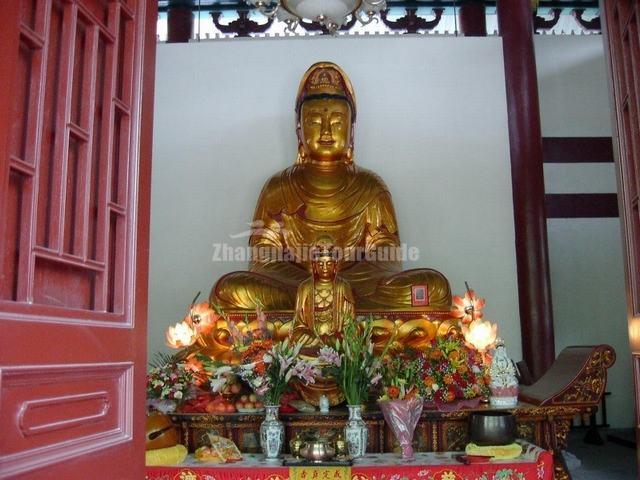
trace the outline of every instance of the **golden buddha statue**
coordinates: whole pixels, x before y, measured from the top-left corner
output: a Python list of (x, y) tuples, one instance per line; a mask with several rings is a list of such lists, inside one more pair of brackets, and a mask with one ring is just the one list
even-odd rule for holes
[(347, 281), (337, 275), (338, 267), (338, 259), (335, 254), (334, 246), (330, 240), (320, 239), (316, 244), (311, 253), (312, 259), (312, 275), (300, 284), (297, 291), (294, 319), (291, 336), (294, 341), (301, 341), (305, 344), (300, 353), (314, 356), (322, 345), (334, 346), (336, 335), (342, 331), (343, 323), (346, 318), (355, 317), (355, 304), (351, 288)]
[[(321, 237), (311, 251), (312, 275), (299, 284), (296, 299), (296, 304), (293, 325), (290, 335), (293, 341), (301, 341), (304, 345), (301, 350), (301, 355), (309, 359), (316, 359), (320, 348), (324, 345), (335, 346), (335, 340), (342, 331), (344, 321), (355, 316), (354, 300), (351, 288), (347, 281), (337, 275), (339, 262), (332, 240)], [(345, 397), (332, 379), (316, 379), (316, 383), (307, 385), (297, 381), (295, 387), (306, 401), (317, 406), (322, 395), (326, 395), (331, 406), (342, 403)]]
[[(319, 62), (310, 67), (301, 80), (296, 103), (298, 156), (294, 165), (272, 176), (264, 186), (256, 207), (250, 241), (253, 257), (248, 271), (230, 273), (221, 278), (212, 290), (210, 300), (228, 311), (250, 311), (261, 304), (265, 311), (285, 311), (294, 309), (297, 293), (311, 273), (310, 245), (321, 235), (330, 235), (343, 254), (339, 274), (351, 286), (357, 311), (411, 311), (448, 310), (452, 301), (449, 285), (443, 274), (431, 269), (402, 270), (402, 263), (398, 255), (400, 243), (396, 218), (389, 190), (378, 175), (356, 165), (353, 158), (356, 105), (354, 91), (346, 74), (335, 63)], [(412, 286), (427, 286), (428, 299), (417, 309), (412, 302)]]

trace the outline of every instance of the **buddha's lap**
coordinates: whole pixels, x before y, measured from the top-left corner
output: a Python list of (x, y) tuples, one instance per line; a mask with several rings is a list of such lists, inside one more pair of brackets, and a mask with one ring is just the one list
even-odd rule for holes
[[(294, 309), (297, 285), (285, 283), (284, 279), (247, 271), (239, 271), (225, 275), (217, 283), (211, 293), (210, 300), (224, 308), (230, 309), (253, 310), (258, 303), (263, 306), (265, 310), (289, 310)], [(389, 309), (398, 308), (410, 308), (412, 304), (412, 286), (427, 285), (429, 305), (434, 306), (448, 307), (451, 303), (451, 293), (448, 281), (440, 272), (432, 269), (421, 268), (400, 272), (378, 280), (371, 295), (360, 295), (355, 291), (357, 308)]]
[(210, 300), (223, 308), (254, 310), (257, 305), (261, 305), (268, 310), (289, 310), (294, 308), (297, 286), (289, 285), (275, 278), (248, 271), (240, 271), (230, 273), (222, 277), (215, 285), (210, 295)]

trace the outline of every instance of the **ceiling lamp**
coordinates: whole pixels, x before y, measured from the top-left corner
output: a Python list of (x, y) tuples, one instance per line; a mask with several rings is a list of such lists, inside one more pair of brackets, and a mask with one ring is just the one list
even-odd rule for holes
[(335, 33), (339, 27), (347, 22), (350, 16), (355, 16), (363, 25), (371, 22), (377, 13), (386, 8), (386, 0), (246, 0), (246, 2), (255, 7), (262, 13), (270, 17), (275, 16), (278, 20), (283, 21), (287, 24), (289, 30), (293, 31), (302, 19), (320, 23), (331, 33)]

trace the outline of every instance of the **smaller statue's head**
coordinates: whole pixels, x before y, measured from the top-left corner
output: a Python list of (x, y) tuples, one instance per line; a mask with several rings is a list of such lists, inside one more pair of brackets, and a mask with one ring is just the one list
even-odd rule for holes
[(339, 258), (335, 246), (331, 240), (323, 237), (317, 241), (311, 250), (311, 262), (314, 278), (323, 281), (330, 281), (334, 280), (337, 274)]
[(348, 163), (352, 162), (353, 144), (353, 129), (356, 113), (353, 89), (347, 76), (338, 66), (330, 62), (320, 62), (311, 66), (301, 80), (296, 104), (297, 133), (299, 144), (299, 152), (298, 163), (304, 163), (308, 161), (324, 164), (330, 164), (338, 162)]

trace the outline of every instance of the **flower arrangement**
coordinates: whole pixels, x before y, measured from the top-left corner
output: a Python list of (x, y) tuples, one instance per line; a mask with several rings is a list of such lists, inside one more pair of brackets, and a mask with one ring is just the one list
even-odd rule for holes
[[(199, 292), (193, 300), (184, 319), (166, 330), (167, 343), (170, 347), (183, 350), (176, 355), (186, 359), (184, 369), (192, 374), (190, 380), (195, 387), (207, 388), (214, 394), (223, 394), (229, 389), (232, 393), (240, 393), (236, 383), (238, 377), (247, 384), (257, 395), (264, 397), (265, 403), (276, 404), (287, 388), (290, 380), (295, 377), (306, 383), (314, 383), (316, 378), (321, 372), (315, 364), (298, 357), (302, 344), (292, 344), (288, 340), (275, 344), (271, 339), (271, 333), (267, 325), (266, 317), (259, 303), (256, 307), (257, 328), (250, 330), (241, 330), (218, 306), (207, 301), (196, 304)], [(200, 336), (209, 334), (220, 319), (225, 320), (230, 334), (228, 340), (230, 349), (238, 356), (226, 362), (214, 359), (206, 355), (194, 352), (189, 347), (198, 341)]]
[[(255, 350), (259, 350), (263, 347), (262, 342), (271, 342), (272, 335), (271, 331), (267, 328), (266, 317), (259, 303), (255, 308), (258, 328), (253, 330), (248, 330), (243, 333), (233, 321), (228, 318), (221, 308), (216, 305), (214, 307), (218, 313), (226, 322), (231, 335), (229, 339), (233, 350), (238, 353), (243, 354), (247, 350), (251, 348)], [(268, 348), (272, 347), (272, 343), (268, 343)], [(247, 323), (246, 318), (245, 314), (245, 323)]]
[(150, 406), (165, 413), (173, 411), (177, 408), (177, 406), (192, 396), (193, 392), (193, 386), (199, 378), (199, 374), (193, 371), (187, 363), (179, 361), (172, 357), (160, 357), (148, 372), (147, 377), (146, 386), (147, 398)]
[(401, 455), (403, 459), (413, 458), (412, 438), (424, 405), (423, 397), (426, 393), (423, 378), (423, 374), (426, 362), (424, 357), (421, 353), (411, 350), (399, 352), (390, 357), (385, 358), (383, 362), (383, 389), (382, 394), (378, 399), (378, 404), (388, 425), (394, 434), (401, 448)]
[(383, 360), (383, 389), (378, 401), (393, 400), (402, 400), (424, 396), (426, 392), (423, 378), (424, 374), (425, 362), (424, 356), (419, 353), (412, 350), (409, 350), (404, 352), (400, 352)]
[(466, 344), (462, 336), (456, 332), (451, 332), (445, 336), (439, 337), (433, 340), (431, 347), (424, 352), (425, 368), (423, 378), (425, 395), (427, 399), (432, 400), (438, 405), (453, 403), (457, 400), (472, 399), (487, 395), (490, 379), (480, 354)]
[(303, 344), (299, 343), (292, 344), (286, 339), (279, 343), (275, 344), (270, 340), (254, 340), (243, 353), (242, 362), (237, 371), (239, 375), (254, 391), (257, 395), (262, 396), (267, 405), (278, 405), (281, 397), (288, 387), (289, 382), (293, 377), (298, 378), (306, 383), (315, 383), (315, 378), (321, 374), (317, 365), (309, 361), (299, 358), (299, 352)]
[[(343, 332), (343, 338), (338, 338), (335, 343), (335, 348), (326, 345), (320, 349), (318, 360), (325, 365), (323, 369), (323, 375), (329, 375), (335, 378), (343, 393), (348, 405), (359, 405), (368, 400), (370, 389), (378, 384), (382, 377), (382, 365), (378, 357), (374, 355), (372, 337), (373, 324), (370, 319), (364, 322), (362, 327), (354, 318), (347, 318), (344, 323)], [(384, 357), (389, 346), (389, 342), (380, 356), (380, 358)]]

